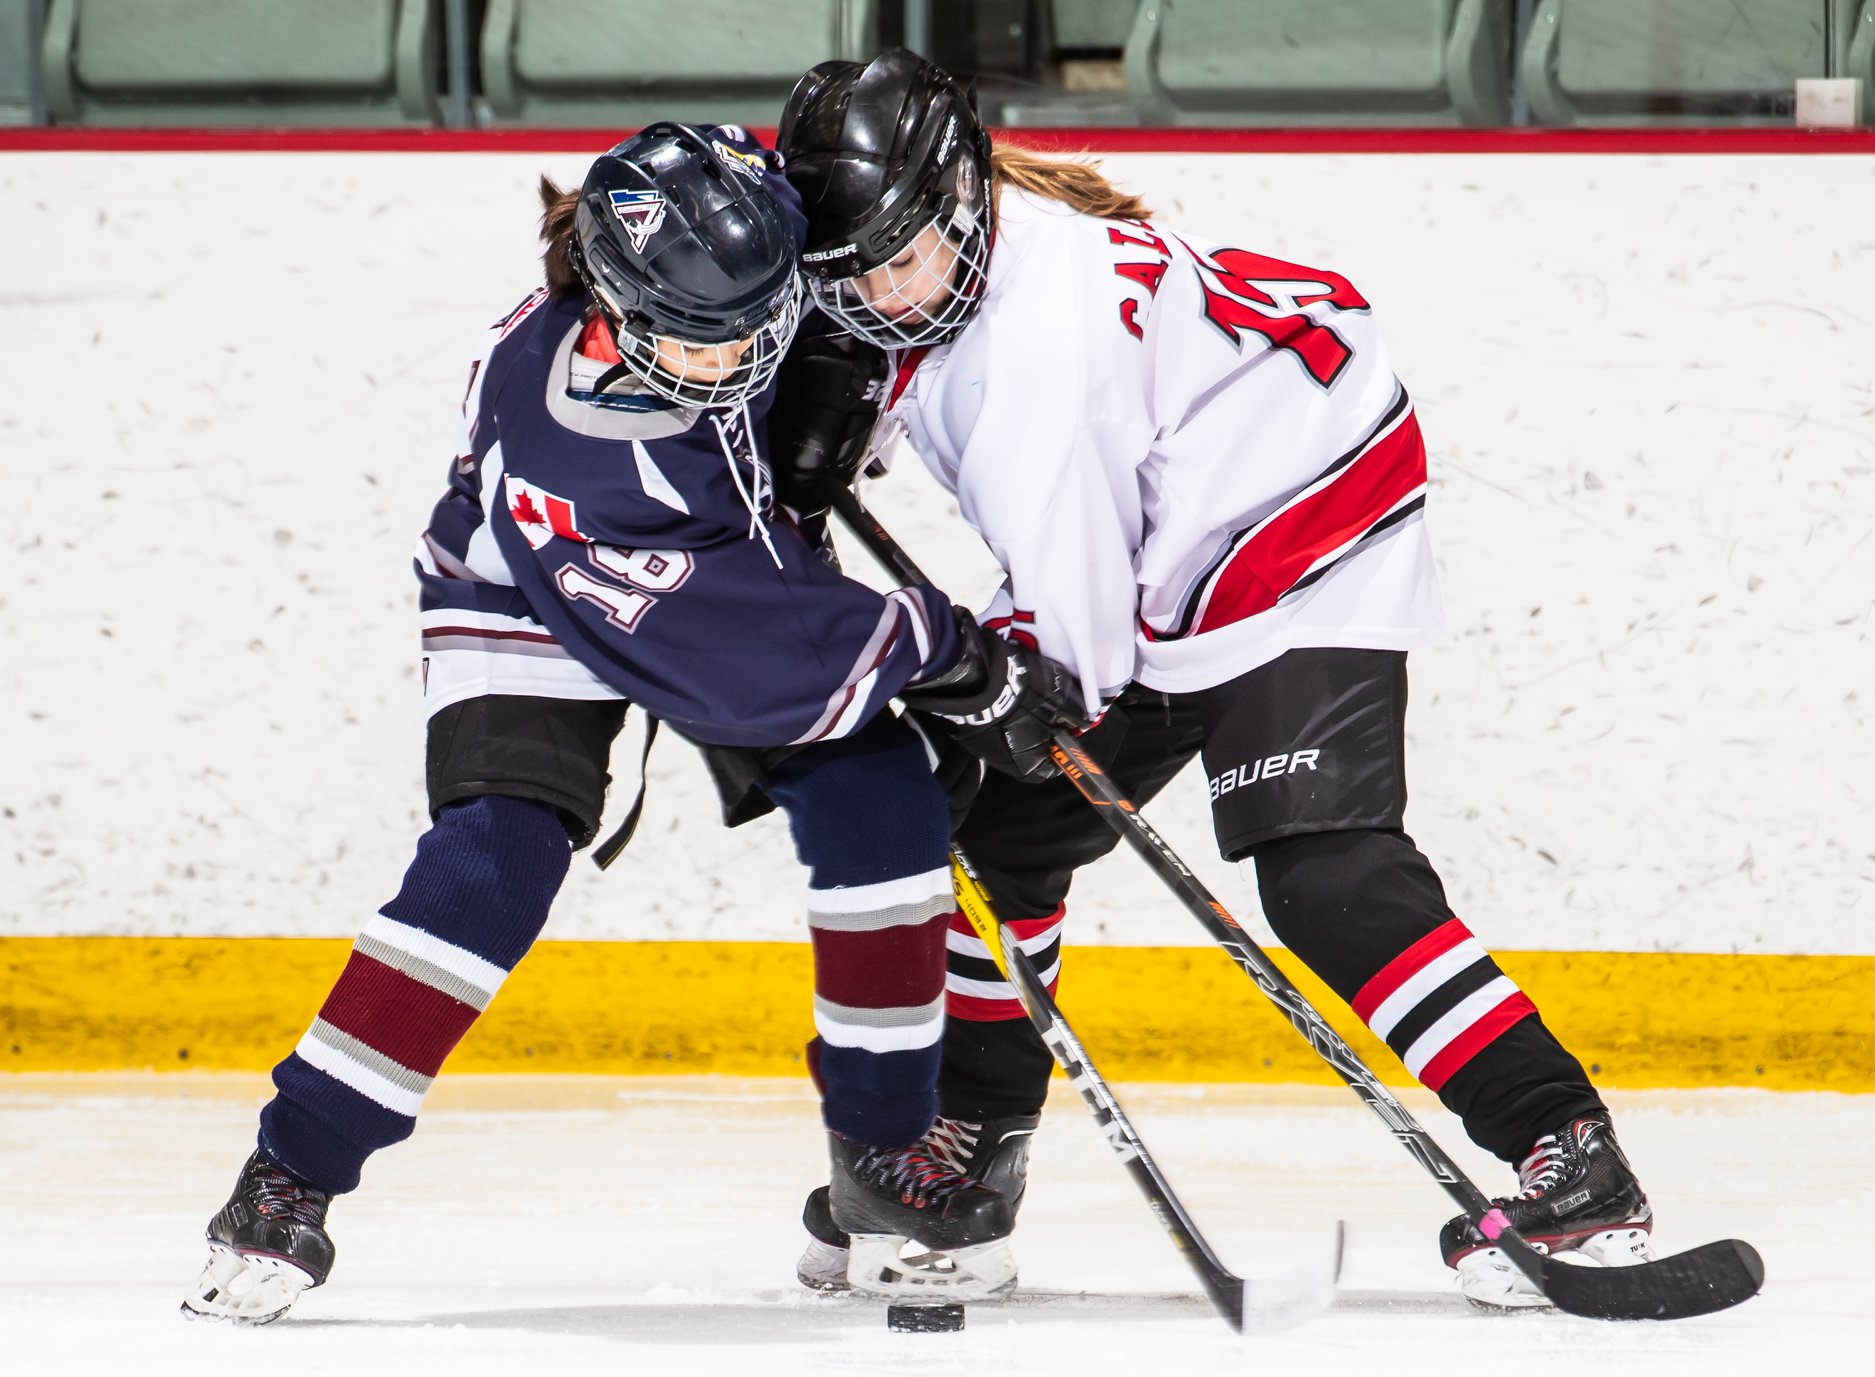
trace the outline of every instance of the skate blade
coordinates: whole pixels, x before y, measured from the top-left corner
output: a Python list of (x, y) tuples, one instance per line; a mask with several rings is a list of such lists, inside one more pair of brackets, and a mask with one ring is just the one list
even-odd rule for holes
[(997, 1299), (1008, 1294), (1015, 1286), (1016, 1264), (1007, 1239), (949, 1250), (930, 1250), (902, 1235), (853, 1233), (847, 1263), (847, 1281), (855, 1292), (889, 1301), (943, 1304)]
[(182, 1313), (191, 1318), (216, 1320), (252, 1326), (268, 1324), (284, 1315), (302, 1292), (314, 1283), (311, 1275), (285, 1258), (260, 1254), (240, 1254), (224, 1245), (210, 1243), (210, 1258), (194, 1287), (181, 1301)]
[(801, 1284), (809, 1289), (821, 1292), (846, 1292), (851, 1289), (848, 1277), (850, 1251), (811, 1237), (797, 1264), (797, 1278)]
[[(1458, 1289), (1472, 1305), (1484, 1310), (1508, 1310), (1546, 1308), (1552, 1304), (1526, 1275), (1497, 1248), (1485, 1248), (1461, 1258), (1456, 1265)], [(1646, 1228), (1626, 1227), (1601, 1231), (1584, 1237), (1574, 1246), (1556, 1251), (1552, 1256), (1558, 1262), (1587, 1267), (1613, 1267), (1637, 1265), (1651, 1260), (1650, 1234)], [(1542, 1243), (1531, 1244), (1538, 1253), (1550, 1253)]]

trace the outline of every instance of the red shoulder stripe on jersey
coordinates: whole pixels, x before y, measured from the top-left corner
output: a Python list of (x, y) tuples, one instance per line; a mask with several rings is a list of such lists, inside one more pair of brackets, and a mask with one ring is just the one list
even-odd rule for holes
[(1427, 483), (1426, 454), (1416, 419), (1409, 407), (1390, 430), (1386, 430), (1324, 482), (1239, 537), (1236, 549), (1224, 560), (1201, 597), (1192, 633), (1201, 633), (1254, 616), (1275, 606), (1317, 563), (1352, 544)]

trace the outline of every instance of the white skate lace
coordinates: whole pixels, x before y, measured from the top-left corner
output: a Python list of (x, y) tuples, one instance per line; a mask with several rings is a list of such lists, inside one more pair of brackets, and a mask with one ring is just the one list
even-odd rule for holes
[(980, 1138), (984, 1125), (939, 1117), (920, 1145), (946, 1168), (961, 1175), (968, 1175), (967, 1166)]
[(1556, 1184), (1561, 1178), (1566, 1150), (1555, 1135), (1547, 1135), (1538, 1139), (1532, 1150), (1519, 1165), (1520, 1200), (1536, 1199)]

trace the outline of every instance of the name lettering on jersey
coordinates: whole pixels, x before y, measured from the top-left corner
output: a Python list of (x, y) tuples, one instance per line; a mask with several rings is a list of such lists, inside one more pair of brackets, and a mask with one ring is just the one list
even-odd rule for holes
[(719, 140), (711, 140), (711, 147), (719, 159), (729, 170), (747, 178), (759, 184), (766, 169), (766, 161), (761, 154), (739, 150)]
[(1241, 249), (1227, 248), (1206, 256), (1180, 241), (1198, 267), (1206, 318), (1240, 351), (1246, 331), (1264, 338), (1271, 348), (1291, 354), (1320, 387), (1330, 388), (1352, 358), (1352, 351), (1335, 331), (1307, 314), (1306, 308), (1325, 303), (1341, 310), (1367, 311), (1370, 305), (1346, 278), (1328, 271), (1305, 267)]
[(1242, 788), (1305, 768), (1312, 772), (1317, 770), (1321, 751), (1317, 749), (1305, 749), (1292, 753), (1279, 753), (1263, 759), (1253, 761), (1210, 779), (1210, 798), (1214, 800)]
[(590, 544), (590, 538), (579, 531), (574, 503), (524, 481), (509, 472), (504, 478), (509, 515), (532, 549), (539, 550), (556, 536), (585, 544)]
[(1138, 314), (1157, 294), (1171, 260), (1171, 251), (1165, 242), (1146, 221), (1125, 222), (1126, 228), (1110, 225), (1107, 230), (1110, 243), (1119, 246), (1130, 246), (1149, 251), (1155, 255), (1153, 259), (1117, 263), (1113, 269), (1116, 275), (1133, 282), (1146, 290), (1146, 300), (1128, 296), (1121, 299), (1118, 309), (1122, 326), (1136, 339), (1143, 339), (1143, 325)]
[(611, 209), (624, 228), (634, 251), (642, 253), (650, 237), (660, 229), (664, 221), (667, 202), (660, 193), (650, 190), (614, 190), (609, 193)]

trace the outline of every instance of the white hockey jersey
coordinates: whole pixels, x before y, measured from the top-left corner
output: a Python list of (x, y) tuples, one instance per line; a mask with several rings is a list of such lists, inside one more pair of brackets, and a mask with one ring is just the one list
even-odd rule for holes
[(1179, 693), (1222, 684), (1298, 646), (1414, 649), (1442, 626), (1434, 566), (1423, 521), (1426, 457), (1410, 403), (1390, 367), (1367, 303), (1345, 278), (1147, 223), (1098, 219), (1014, 189), (1003, 192), (983, 306), (960, 336), (940, 348), (899, 354), (889, 413), (1009, 574), (984, 624), (1027, 640), (1074, 670), (1096, 710), (1131, 681)]

